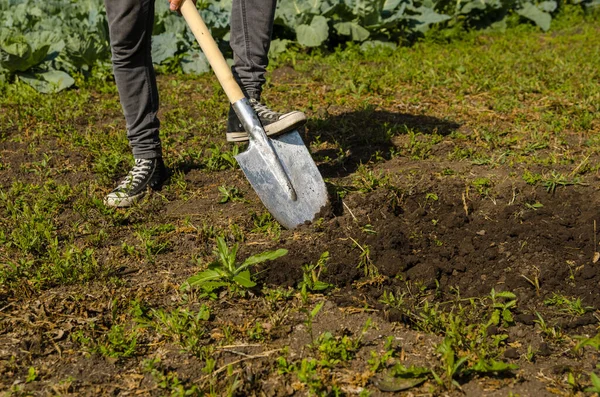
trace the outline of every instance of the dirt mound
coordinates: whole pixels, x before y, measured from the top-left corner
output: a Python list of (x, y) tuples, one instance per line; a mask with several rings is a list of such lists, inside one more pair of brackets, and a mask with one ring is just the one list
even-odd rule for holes
[[(437, 289), (439, 299), (444, 300), (450, 291), (459, 290), (462, 296), (486, 296), (492, 289), (513, 291), (525, 305), (533, 296), (540, 300), (558, 294), (580, 298), (585, 305), (596, 307), (600, 304), (598, 265), (594, 263), (594, 254), (598, 250), (595, 226), (598, 204), (594, 187), (574, 186), (549, 191), (542, 187), (535, 188), (515, 179), (478, 193), (468, 181), (452, 176), (441, 176), (412, 186), (400, 164), (388, 165), (396, 179), (390, 187), (367, 193), (354, 192), (347, 195), (340, 206), (342, 212), (311, 227), (313, 235), (309, 241), (286, 238), (279, 243), (294, 253), (293, 257), (283, 257), (261, 274), (266, 284), (294, 285), (301, 277), (301, 265), (316, 262), (324, 251), (328, 251), (330, 258), (324, 280), (341, 288), (365, 281), (376, 273), (382, 278), (361, 297), (346, 296), (338, 300), (350, 302), (365, 299), (374, 305), (384, 290), (406, 290), (407, 282), (427, 289)], [(439, 175), (438, 165), (432, 164), (426, 175)], [(356, 289), (346, 288), (349, 294), (356, 295)]]

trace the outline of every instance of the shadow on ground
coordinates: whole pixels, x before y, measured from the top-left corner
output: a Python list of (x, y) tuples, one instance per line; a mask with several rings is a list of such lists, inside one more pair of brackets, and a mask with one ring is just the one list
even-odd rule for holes
[(359, 111), (342, 113), (338, 115), (318, 117), (309, 120), (304, 133), (304, 139), (307, 144), (318, 148), (312, 152), (316, 160), (334, 159), (319, 166), (324, 177), (343, 177), (353, 173), (362, 164), (367, 162), (375, 157), (390, 158), (390, 154), (395, 146), (392, 141), (395, 136), (412, 134), (417, 135), (448, 135), (461, 126), (456, 122), (425, 115), (419, 115), (404, 113), (396, 113), (369, 108)]

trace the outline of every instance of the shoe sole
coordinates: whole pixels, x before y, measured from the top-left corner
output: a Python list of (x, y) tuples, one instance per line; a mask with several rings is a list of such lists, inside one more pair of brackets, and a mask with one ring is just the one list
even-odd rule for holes
[(110, 207), (121, 208), (125, 208), (129, 207), (133, 205), (139, 201), (144, 197), (146, 192), (144, 191), (133, 196), (119, 197), (115, 195), (114, 196), (108, 195), (104, 200), (104, 205)]
[[(104, 205), (108, 207), (121, 208), (125, 208), (130, 207), (140, 201), (145, 195), (147, 191), (143, 191), (133, 196), (118, 197), (118, 194), (110, 195), (106, 196), (104, 200)], [(163, 187), (169, 180), (171, 176), (171, 170), (167, 169), (165, 178), (160, 182), (154, 186), (148, 186), (147, 190), (154, 191), (161, 191)]]
[[(306, 122), (306, 116), (301, 112), (296, 111), (290, 113), (284, 117), (264, 127), (265, 133), (270, 137), (275, 137), (290, 131), (291, 130), (301, 126)], [(226, 132), (227, 142), (247, 142), (249, 139), (247, 132)]]

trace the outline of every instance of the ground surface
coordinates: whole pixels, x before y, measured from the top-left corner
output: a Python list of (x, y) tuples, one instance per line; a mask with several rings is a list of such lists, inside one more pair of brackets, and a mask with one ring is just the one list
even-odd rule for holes
[[(4, 87), (0, 116), (0, 389), (8, 395), (386, 395), (406, 389), (406, 395), (528, 396), (593, 394), (598, 355), (599, 285), (600, 133), (600, 49), (598, 22), (581, 20), (545, 34), (523, 31), (478, 35), (451, 44), (431, 42), (386, 53), (339, 52), (325, 57), (284, 57), (274, 62), (264, 99), (280, 108), (300, 108), (310, 117), (302, 133), (330, 189), (332, 207), (312, 224), (286, 231), (270, 218), (231, 158), (237, 148), (225, 143), (223, 127), (228, 105), (212, 77), (159, 76), (165, 157), (174, 174), (169, 184), (130, 210), (106, 209), (101, 199), (129, 167), (130, 157), (114, 83), (94, 82), (55, 96), (38, 96), (23, 86)], [(239, 243), (238, 262), (261, 252), (287, 248), (287, 255), (251, 267), (256, 286), (247, 289), (233, 282), (213, 289), (185, 289), (185, 281), (214, 261), (218, 235), (231, 247)]]

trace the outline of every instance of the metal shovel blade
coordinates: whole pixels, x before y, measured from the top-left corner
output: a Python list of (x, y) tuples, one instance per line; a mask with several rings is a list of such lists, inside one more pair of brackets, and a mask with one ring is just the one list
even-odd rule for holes
[(251, 139), (247, 150), (235, 157), (246, 177), (265, 206), (276, 220), (287, 229), (292, 229), (304, 223), (313, 221), (318, 213), (327, 205), (328, 199), (327, 189), (320, 173), (301, 137), (297, 130), (293, 130), (273, 139), (268, 138), (296, 194), (295, 199), (290, 198), (289, 191), (283, 185), (276, 182), (274, 171), (264, 158), (258, 146)]

